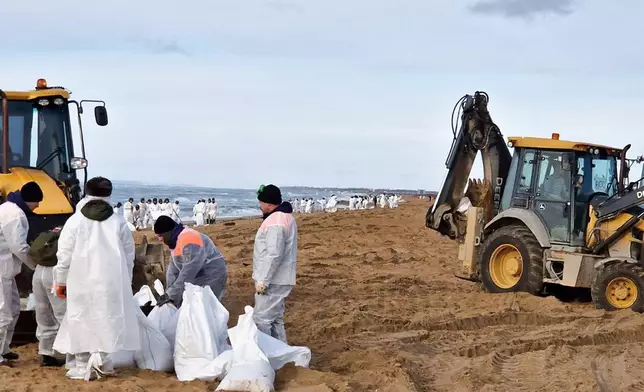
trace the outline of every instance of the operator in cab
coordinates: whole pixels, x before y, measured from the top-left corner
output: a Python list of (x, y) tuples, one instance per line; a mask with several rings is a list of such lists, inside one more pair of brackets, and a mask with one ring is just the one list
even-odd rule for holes
[(30, 246), (26, 243), (29, 229), (29, 223), (27, 217), (34, 214), (33, 210), (38, 207), (44, 196), (42, 190), (36, 182), (28, 182), (22, 186), (21, 191), (9, 193), (6, 202), (0, 205), (0, 355), (0, 366), (11, 366), (9, 362), (18, 359), (18, 355), (10, 351), (9, 347), (13, 337), (14, 330), (20, 314), (20, 297), (15, 278), (20, 272), (23, 263), (33, 270), (37, 267), (29, 255)]
[(174, 221), (171, 217), (163, 215), (158, 218), (154, 225), (154, 231), (158, 238), (170, 248), (172, 257), (166, 273), (166, 292), (157, 302), (157, 306), (161, 306), (171, 301), (175, 306), (180, 307), (186, 282), (199, 286), (209, 286), (220, 301), (224, 295), (227, 279), (227, 269), (225, 259), (212, 240), (208, 236)]

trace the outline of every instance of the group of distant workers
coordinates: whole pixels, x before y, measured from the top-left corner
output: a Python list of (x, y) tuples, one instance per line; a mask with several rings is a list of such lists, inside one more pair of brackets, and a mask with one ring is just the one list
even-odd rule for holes
[[(124, 205), (119, 202), (114, 207), (114, 212), (119, 215), (123, 212), (123, 217), (129, 224), (131, 229), (140, 230), (144, 230), (153, 226), (160, 216), (165, 216), (170, 218), (176, 222), (181, 224), (180, 208), (180, 204), (178, 200), (172, 204), (168, 198), (164, 199), (160, 198), (149, 199), (141, 198), (139, 203), (134, 204), (134, 198), (130, 198)], [(201, 226), (207, 224), (215, 224), (219, 211), (219, 206), (215, 198), (206, 200), (201, 198), (193, 208), (193, 214), (195, 226)]]
[[(381, 208), (386, 208), (387, 204), (391, 208), (397, 207), (401, 197), (395, 194), (384, 195), (384, 193), (377, 196), (373, 195), (354, 195), (349, 198), (349, 210), (356, 210), (367, 209), (370, 203), (373, 203), (373, 208), (376, 208), (379, 204)], [(328, 201), (323, 197), (316, 201), (310, 197), (288, 201), (293, 205), (294, 212), (299, 213), (328, 212), (336, 212), (338, 203), (337, 197), (333, 194)]]
[[(43, 366), (66, 366), (68, 378), (88, 380), (115, 372), (109, 353), (141, 350), (137, 312), (141, 312), (133, 298), (132, 283), (135, 249), (132, 233), (125, 218), (115, 213), (110, 201), (113, 183), (102, 177), (95, 177), (86, 182), (84, 197), (77, 205), (74, 213), (59, 230), (54, 263), (42, 265), (32, 259), (27, 237), (29, 223), (27, 219), (45, 198), (37, 182), (29, 182), (18, 191), (9, 194), (0, 209), (0, 366), (11, 366), (20, 356), (9, 349), (20, 311), (20, 300), (15, 278), (20, 272), (23, 264), (35, 271), (32, 281), (39, 343), (38, 350)], [(262, 185), (256, 193), (264, 219), (255, 236), (253, 259), (254, 302), (254, 320), (259, 330), (284, 342), (286, 338), (284, 323), (285, 301), (295, 285), (298, 231), (291, 204), (282, 200), (280, 189), (273, 185)], [(158, 307), (170, 302), (180, 308), (186, 283), (210, 287), (220, 300), (226, 292), (227, 268), (223, 255), (208, 236), (188, 227), (166, 215), (159, 215), (154, 224), (154, 233), (171, 251), (171, 260), (166, 272), (166, 292), (157, 302)]]

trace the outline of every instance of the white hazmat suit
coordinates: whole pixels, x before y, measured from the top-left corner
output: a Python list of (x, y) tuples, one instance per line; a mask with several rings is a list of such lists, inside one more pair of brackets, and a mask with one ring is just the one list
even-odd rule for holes
[(52, 291), (54, 284), (53, 272), (54, 267), (49, 266), (37, 265), (32, 280), (33, 293), (35, 298), (35, 313), (37, 325), (36, 335), (39, 341), (38, 352), (40, 356), (56, 357), (53, 347), (59, 328), (63, 321), (66, 310), (66, 304), (65, 300), (57, 297)]
[(69, 370), (67, 377), (74, 379), (89, 379), (94, 372), (108, 374), (114, 371), (106, 354), (124, 351), (138, 351), (141, 347), (136, 303), (132, 299), (131, 285), (135, 252), (135, 247), (132, 234), (123, 218), (109, 213), (109, 205), (104, 198), (89, 197), (81, 209), (67, 220), (59, 238), (57, 255), (58, 263), (54, 269), (55, 285), (66, 286), (67, 310), (53, 347), (59, 353), (75, 355), (75, 367)]
[(296, 281), (297, 241), (297, 225), (289, 207), (280, 212), (281, 206), (264, 220), (257, 232), (254, 245), (253, 262), (253, 279), (257, 285), (261, 284), (266, 288), (263, 294), (255, 293), (254, 320), (259, 330), (286, 343), (286, 332), (284, 326), (285, 299), (290, 293)]
[(132, 224), (135, 224), (133, 213), (134, 206), (132, 202), (128, 201), (123, 205), (124, 215), (124, 217), (126, 221)]
[(204, 203), (200, 201), (195, 205), (193, 209), (193, 213), (195, 221), (195, 226), (203, 226), (205, 222), (205, 203)]
[[(0, 205), (0, 354), (4, 355), (10, 352), (9, 348), (20, 313), (20, 297), (15, 278), (20, 273), (23, 263), (33, 270), (36, 266), (28, 255), (29, 249), (27, 242), (29, 226), (26, 214), (17, 204), (8, 201)], [(0, 363), (4, 361), (0, 355)]]

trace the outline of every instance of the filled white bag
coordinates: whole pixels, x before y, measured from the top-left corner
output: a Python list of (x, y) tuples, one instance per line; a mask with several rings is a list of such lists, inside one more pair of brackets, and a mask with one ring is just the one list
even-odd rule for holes
[(233, 362), (228, 372), (216, 390), (217, 391), (274, 392), (274, 386), (275, 372), (270, 363), (268, 358), (260, 348), (258, 342), (258, 330), (253, 320), (253, 308), (249, 306), (245, 306), (245, 315), (239, 315), (237, 326), (228, 331), (233, 353)]
[(179, 314), (178, 310), (172, 303), (166, 303), (159, 307), (155, 307), (147, 316), (152, 325), (164, 335), (168, 341), (173, 352), (174, 350), (175, 340)]
[(141, 350), (134, 352), (134, 359), (138, 368), (165, 372), (172, 371), (174, 363), (173, 359), (172, 350), (170, 344), (161, 331), (155, 328), (143, 312), (139, 310), (137, 317), (139, 323), (141, 346)]
[(108, 355), (109, 360), (111, 360), (114, 368), (116, 369), (123, 368), (136, 368), (137, 366), (134, 357), (134, 351), (119, 351), (121, 352), (112, 353)]
[[(166, 303), (160, 307), (155, 307), (148, 315), (148, 319), (153, 323), (151, 324), (162, 332), (170, 344), (173, 352), (174, 352), (175, 339), (179, 313), (177, 307), (170, 303)], [(158, 279), (156, 279), (153, 285), (155, 290), (159, 296), (163, 296), (165, 292), (162, 282)]]
[(174, 357), (174, 362), (177, 378), (181, 381), (190, 381), (196, 379), (212, 381), (221, 376), (224, 369), (225, 362), (220, 358), (217, 362), (217, 357), (230, 348), (226, 341), (228, 336), (227, 327), (229, 314), (225, 307), (219, 302), (209, 286), (201, 287), (186, 283), (177, 324)]
[(143, 285), (138, 292), (134, 295), (134, 299), (135, 299), (139, 307), (143, 307), (145, 305), (149, 302), (151, 302), (151, 306), (155, 306), (157, 302), (149, 286)]

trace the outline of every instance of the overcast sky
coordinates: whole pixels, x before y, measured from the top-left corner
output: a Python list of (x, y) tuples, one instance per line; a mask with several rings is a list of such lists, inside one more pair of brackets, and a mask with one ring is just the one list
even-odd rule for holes
[(114, 179), (246, 188), (269, 182), (286, 185), (394, 187), (435, 189), (440, 186), (451, 138), (450, 117), (453, 105), (462, 95), (483, 89), (491, 95), (490, 112), (505, 136), (546, 136), (559, 131), (562, 139), (585, 140), (620, 146), (631, 143), (633, 154), (644, 154), (644, 136), (639, 115), (644, 109), (644, 47), (641, 36), (644, 0), (449, 0), (277, 0), (107, 1), (66, 0), (54, 1), (14, 1), (1, 6), (0, 25), (6, 33), (0, 44), (0, 87), (6, 90), (30, 89), (39, 77), (72, 90), (75, 99), (102, 99), (107, 101), (111, 125), (99, 129), (88, 115), (85, 132), (90, 175), (104, 175)]

